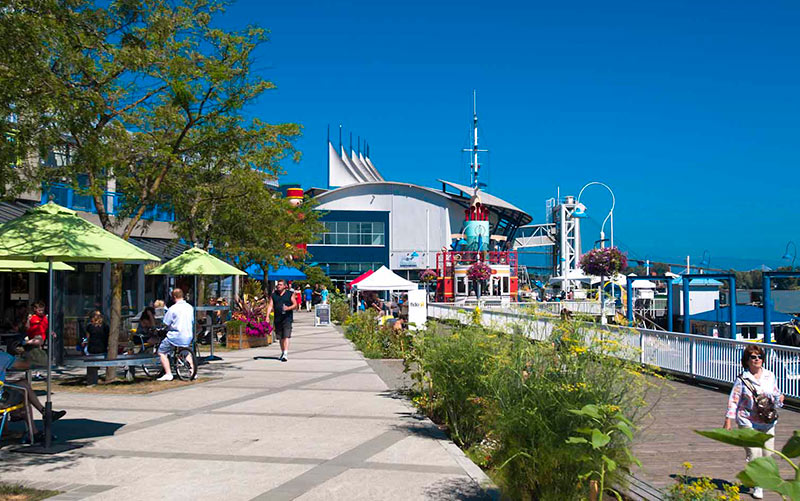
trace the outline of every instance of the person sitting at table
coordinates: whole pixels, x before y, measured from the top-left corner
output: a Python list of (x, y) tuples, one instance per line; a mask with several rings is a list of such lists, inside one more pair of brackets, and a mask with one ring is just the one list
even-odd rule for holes
[(86, 339), (84, 343), (85, 354), (106, 354), (108, 349), (109, 326), (105, 323), (103, 315), (99, 310), (95, 310), (91, 315), (89, 324), (86, 328)]
[[(6, 379), (6, 372), (8, 369), (27, 370), (31, 367), (28, 361), (19, 359), (8, 353), (0, 351), (0, 379), (5, 385)], [(32, 388), (26, 379), (15, 381), (14, 385), (23, 388), (27, 396), (29, 404), (44, 416), (45, 408)], [(19, 420), (27, 418), (25, 413), (32, 413), (31, 407), (10, 413), (12, 420)], [(44, 441), (43, 433), (38, 432), (31, 416), (32, 430), (35, 441)], [(18, 390), (0, 386), (0, 399), (8, 398), (6, 392), (12, 393)], [(54, 422), (60, 419), (66, 414), (66, 410), (52, 411), (52, 421)]]

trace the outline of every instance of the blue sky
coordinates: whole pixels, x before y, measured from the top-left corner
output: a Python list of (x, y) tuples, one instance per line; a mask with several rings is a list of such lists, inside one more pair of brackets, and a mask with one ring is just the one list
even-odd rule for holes
[[(573, 193), (593, 179), (608, 183), (616, 193), (615, 240), (634, 257), (678, 260), (689, 254), (696, 262), (707, 249), (713, 266), (779, 265), (788, 239), (800, 241), (800, 229), (794, 176), (800, 155), (800, 72), (796, 54), (800, 41), (800, 4), (779, 1), (761, 5), (751, 2), (518, 2), (262, 2), (241, 0), (229, 7), (224, 23), (232, 27), (254, 22), (271, 30), (271, 42), (258, 49), (256, 68), (279, 86), (252, 106), (250, 113), (270, 122), (296, 122), (304, 125), (304, 137), (297, 143), (304, 156), (299, 164), (288, 163), (282, 182), (311, 187), (326, 184), (326, 128), (338, 142), (338, 124), (344, 125), (346, 144), (351, 132), (369, 140), (372, 160), (387, 179), (436, 186), (435, 179), (468, 180), (468, 160), (460, 150), (468, 145), (472, 89), (477, 89), (482, 145), (490, 149), (482, 174), (489, 191), (532, 213), (535, 223), (543, 220), (545, 198)], [(610, 206), (608, 193), (591, 187), (583, 196), (594, 221), (602, 221)]]

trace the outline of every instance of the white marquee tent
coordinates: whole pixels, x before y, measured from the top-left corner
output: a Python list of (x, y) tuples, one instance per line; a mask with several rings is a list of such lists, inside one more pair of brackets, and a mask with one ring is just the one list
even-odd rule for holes
[(399, 276), (384, 266), (383, 266), (366, 278), (356, 284), (357, 290), (382, 291), (405, 291), (419, 289), (418, 285)]

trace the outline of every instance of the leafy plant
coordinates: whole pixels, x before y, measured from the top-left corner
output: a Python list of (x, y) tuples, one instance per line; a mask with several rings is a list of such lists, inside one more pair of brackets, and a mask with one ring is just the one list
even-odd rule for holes
[(232, 315), (233, 319), (241, 322), (244, 326), (244, 331), (246, 335), (256, 337), (265, 337), (273, 330), (266, 315), (267, 301), (262, 297), (245, 296), (244, 298), (236, 298), (236, 308)]
[(344, 324), (350, 315), (350, 308), (347, 296), (337, 291), (332, 291), (329, 296), (330, 312), (332, 321), (333, 321), (341, 325)]
[(378, 326), (377, 312), (370, 309), (349, 316), (345, 322), (345, 336), (355, 344), (356, 348), (363, 352), (364, 356), (368, 358), (403, 358), (411, 343), (411, 338), (408, 331), (395, 329), (388, 325)]
[(731, 445), (742, 447), (762, 448), (777, 455), (789, 464), (795, 472), (794, 479), (783, 479), (780, 475), (778, 464), (772, 456), (757, 458), (747, 463), (745, 469), (737, 474), (737, 478), (747, 487), (759, 487), (779, 494), (783, 499), (800, 500), (800, 467), (791, 458), (800, 457), (800, 431), (795, 431), (791, 437), (780, 451), (770, 449), (765, 447), (766, 442), (774, 437), (768, 434), (749, 428), (727, 430), (722, 428), (707, 430), (694, 430), (698, 434), (717, 441)]
[[(556, 499), (581, 499), (588, 494), (588, 482), (577, 484), (576, 479), (587, 470), (585, 462), (579, 461), (575, 449), (564, 444), (570, 436), (580, 437), (578, 419), (569, 409), (581, 409), (588, 404), (613, 406), (634, 424), (644, 414), (653, 384), (647, 379), (651, 374), (639, 365), (625, 361), (624, 357), (636, 358), (619, 331), (611, 331), (596, 339), (581, 323), (564, 321), (555, 325), (552, 337), (544, 342), (532, 342), (526, 335), (536, 324), (517, 323), (515, 333), (500, 334), (484, 327), (473, 325), (434, 324), (416, 335), (412, 351), (407, 356), (406, 364), (415, 382), (413, 401), (435, 421), (445, 425), (454, 441), (468, 449), (468, 453), (487, 469), (509, 498), (525, 500)], [(628, 439), (622, 432), (612, 434), (602, 453), (617, 464), (617, 468), (611, 473), (606, 466), (606, 485), (620, 480), (620, 473), (635, 463), (627, 452)]]
[(724, 483), (721, 492), (709, 477), (693, 478), (689, 476), (689, 471), (692, 467), (691, 463), (684, 462), (684, 474), (676, 476), (676, 483), (669, 487), (664, 497), (664, 501), (740, 501), (739, 487), (728, 483)]
[[(589, 470), (578, 476), (580, 480), (597, 480), (599, 487), (600, 499), (608, 492), (621, 501), (622, 497), (615, 489), (606, 486), (606, 474), (614, 472), (618, 467), (617, 462), (605, 453), (615, 435), (621, 436), (623, 442), (633, 440), (634, 424), (621, 413), (618, 406), (587, 404), (579, 410), (572, 409), (568, 411), (589, 422), (589, 427), (578, 428), (574, 431), (583, 436), (571, 436), (565, 441), (569, 444), (580, 445), (584, 453), (577, 459), (589, 465)], [(640, 466), (639, 460), (634, 457), (628, 448), (623, 446), (623, 450), (627, 455), (631, 462)]]

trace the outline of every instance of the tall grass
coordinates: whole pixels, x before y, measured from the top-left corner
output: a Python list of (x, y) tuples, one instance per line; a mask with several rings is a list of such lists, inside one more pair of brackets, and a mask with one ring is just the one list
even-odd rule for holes
[(372, 309), (351, 314), (344, 323), (344, 333), (367, 358), (404, 358), (411, 345), (411, 338), (407, 331), (393, 329), (389, 326), (380, 326), (377, 313)]
[[(570, 411), (594, 403), (620, 412), (635, 423), (642, 415), (652, 384), (648, 382), (646, 369), (618, 358), (629, 349), (614, 332), (605, 332), (601, 338), (595, 337), (578, 322), (559, 322), (548, 341), (534, 343), (520, 334), (500, 334), (479, 326), (458, 326), (448, 333), (432, 328), (416, 336), (413, 351), (407, 355), (408, 366), (416, 368), (413, 374), (416, 384), (414, 401), (435, 420), (447, 426), (453, 440), (468, 450), (471, 457), (490, 471), (511, 498), (524, 500), (579, 499), (588, 494), (588, 483), (578, 479), (592, 467), (578, 458), (585, 454), (565, 442), (588, 425)], [(619, 479), (619, 474), (634, 463), (627, 450), (630, 440), (618, 433), (603, 451), (621, 467), (610, 474), (609, 483)]]

